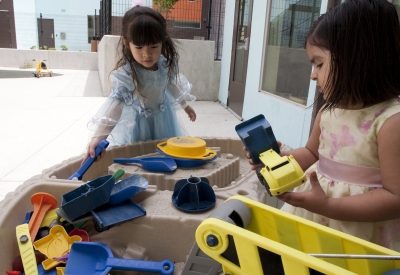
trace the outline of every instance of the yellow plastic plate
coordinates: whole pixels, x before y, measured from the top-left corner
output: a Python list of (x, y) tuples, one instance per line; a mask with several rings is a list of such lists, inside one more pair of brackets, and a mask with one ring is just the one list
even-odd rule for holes
[(189, 159), (195, 159), (206, 160), (214, 158), (216, 156), (216, 152), (206, 147), (206, 143), (203, 139), (187, 136), (181, 136), (175, 137), (169, 139), (165, 142), (161, 142), (157, 144), (158, 149), (164, 153), (170, 156), (178, 158)]
[(52, 259), (54, 258), (63, 256), (65, 253), (69, 252), (73, 242), (79, 242), (83, 239), (79, 236), (74, 235), (69, 237), (63, 226), (57, 225), (50, 229), (49, 235), (34, 242), (33, 245), (35, 249), (39, 251), (43, 254), (49, 258), (42, 262), (42, 265), (45, 270), (48, 270), (57, 266), (62, 262)]

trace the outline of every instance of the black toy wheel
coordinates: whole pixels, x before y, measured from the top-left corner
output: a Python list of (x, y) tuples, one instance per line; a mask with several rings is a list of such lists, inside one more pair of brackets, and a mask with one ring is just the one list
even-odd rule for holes
[(102, 232), (107, 230), (111, 227), (109, 226), (103, 227), (101, 226), (96, 222), (95, 221), (94, 226), (96, 231), (98, 232)]
[(260, 171), (261, 171), (261, 168), (257, 168), (259, 169), (256, 169), (256, 174), (260, 182), (265, 188), (269, 195), (272, 196), (272, 194), (271, 194), (269, 186), (265, 179), (262, 175)]

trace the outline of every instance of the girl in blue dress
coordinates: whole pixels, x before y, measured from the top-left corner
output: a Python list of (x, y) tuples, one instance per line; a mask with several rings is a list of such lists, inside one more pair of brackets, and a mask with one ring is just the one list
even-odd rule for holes
[[(107, 139), (111, 144), (129, 144), (134, 142), (188, 135), (185, 128), (179, 121), (176, 112), (179, 108), (183, 108), (191, 121), (196, 121), (196, 113), (189, 104), (197, 98), (190, 93), (192, 86), (183, 75), (179, 74), (178, 63), (178, 54), (174, 44), (167, 32), (166, 21), (162, 15), (149, 7), (135, 6), (125, 13), (122, 23), (122, 34), (120, 44), (121, 58), (117, 63), (115, 68), (110, 75), (112, 86), (112, 92), (103, 105), (89, 123), (88, 128), (95, 132), (88, 146), (84, 161), (90, 156), (95, 157), (95, 149), (103, 139)], [(104, 156), (104, 150), (99, 157)]]

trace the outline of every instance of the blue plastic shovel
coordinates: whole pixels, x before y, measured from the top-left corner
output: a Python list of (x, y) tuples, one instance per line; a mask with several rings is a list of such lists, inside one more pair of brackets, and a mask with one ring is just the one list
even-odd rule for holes
[(136, 163), (140, 164), (143, 168), (149, 171), (160, 172), (170, 172), (176, 170), (177, 166), (177, 165), (174, 159), (170, 157), (147, 157), (143, 158), (114, 158), (114, 162), (117, 163), (123, 164)]
[(89, 156), (84, 163), (79, 169), (79, 170), (68, 178), (68, 180), (72, 180), (73, 178), (77, 178), (78, 180), (82, 180), (82, 178), (83, 174), (87, 171), (97, 158), (99, 156), (103, 149), (107, 148), (109, 144), (110, 143), (106, 140), (102, 140), (95, 150), (95, 157), (93, 158)]
[(64, 272), (65, 275), (107, 275), (111, 269), (135, 271), (152, 273), (156, 273), (164, 275), (171, 275), (174, 271), (174, 266), (173, 262), (166, 260), (159, 262), (138, 260), (130, 259), (114, 258), (112, 252), (108, 246), (102, 243), (94, 242), (74, 242), (71, 247), (67, 263)]

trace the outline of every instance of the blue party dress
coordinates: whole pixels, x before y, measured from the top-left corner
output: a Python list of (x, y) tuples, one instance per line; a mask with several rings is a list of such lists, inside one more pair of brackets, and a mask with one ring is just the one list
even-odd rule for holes
[(106, 138), (112, 144), (129, 144), (134, 142), (168, 138), (178, 136), (184, 136), (188, 135), (183, 124), (175, 112), (181, 108), (186, 108), (190, 102), (192, 102), (197, 98), (190, 93), (192, 86), (184, 76), (180, 74), (177, 75), (167, 67), (167, 59), (161, 55), (157, 63), (158, 69), (154, 71), (145, 69), (135, 62), (134, 66), (140, 85), (141, 96), (136, 90), (132, 77), (132, 71), (129, 64), (124, 65), (113, 71), (110, 75), (112, 86), (112, 91), (110, 95), (96, 114), (88, 124), (88, 128), (94, 132), (92, 137)]

